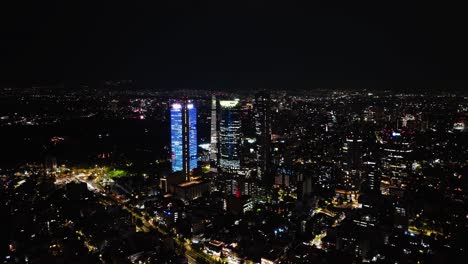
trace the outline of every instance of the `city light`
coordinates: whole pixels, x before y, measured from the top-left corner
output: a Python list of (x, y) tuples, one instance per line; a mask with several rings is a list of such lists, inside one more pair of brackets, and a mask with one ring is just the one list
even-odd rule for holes
[(0, 206), (2, 212), (0, 263), (150, 263), (261, 264), (327, 263), (467, 263), (468, 244), (468, 95), (466, 10), (448, 1), (422, 5), (413, 1), (345, 1), (341, 3), (250, 1), (248, 5), (235, 1), (201, 1), (188, 5), (177, 2), (160, 5), (158, 1), (139, 1), (137, 6), (93, 1), (93, 5), (67, 8), (58, 1), (45, 5), (37, 0), (32, 13), (25, 7), (5, 12), (8, 30), (2, 36), (2, 44), (6, 44), (0, 86)]
[(173, 105), (172, 103), (172, 108), (175, 109), (175, 110), (183, 108), (182, 107), (182, 105), (178, 103), (174, 103)]

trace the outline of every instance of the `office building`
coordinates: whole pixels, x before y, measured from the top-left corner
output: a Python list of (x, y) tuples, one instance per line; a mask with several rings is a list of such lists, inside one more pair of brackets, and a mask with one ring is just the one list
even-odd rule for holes
[(188, 176), (192, 170), (197, 167), (197, 113), (194, 104), (186, 100), (186, 101), (179, 103), (175, 103), (171, 105), (170, 116), (171, 114), (171, 148), (172, 170), (173, 172), (182, 171)]
[(256, 140), (257, 149), (256, 147), (257, 171), (258, 179), (269, 185), (272, 184), (271, 167), (271, 128), (270, 105), (270, 96), (266, 93), (263, 92), (256, 94), (255, 99), (254, 111)]
[(204, 193), (209, 191), (209, 183), (206, 181), (198, 179), (194, 179), (196, 180), (193, 180), (181, 183), (175, 186), (175, 194), (179, 197), (186, 200), (192, 200), (202, 196)]
[(340, 188), (346, 191), (355, 192), (359, 191), (361, 182), (362, 170), (362, 149), (363, 141), (357, 133), (352, 133), (347, 135), (343, 144), (342, 151), (343, 158), (342, 163), (342, 176), (338, 184)]
[(231, 170), (240, 169), (240, 154), (239, 156), (241, 139), (240, 103), (238, 99), (233, 100), (219, 100), (220, 108), (219, 140), (219, 161), (218, 163), (220, 168), (226, 170)]
[(381, 193), (385, 195), (391, 195), (396, 194), (397, 196), (401, 196), (401, 192), (407, 188), (411, 166), (411, 157), (413, 150), (413, 140), (414, 136), (412, 131), (398, 130), (385, 130), (380, 133), (379, 138), (382, 152), (382, 156), (381, 160), (382, 166), (381, 180), (380, 185)]
[(213, 95), (212, 98), (211, 119), (210, 141), (210, 160), (213, 161), (217, 161), (218, 151), (218, 126), (217, 109), (218, 111), (217, 105), (217, 101), (216, 96)]

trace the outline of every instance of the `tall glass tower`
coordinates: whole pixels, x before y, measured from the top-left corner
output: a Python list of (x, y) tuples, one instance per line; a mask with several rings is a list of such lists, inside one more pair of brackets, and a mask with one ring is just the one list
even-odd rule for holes
[(254, 109), (255, 117), (255, 127), (257, 147), (256, 151), (257, 163), (257, 173), (259, 180), (261, 180), (266, 184), (272, 184), (273, 180), (271, 174), (271, 135), (270, 98), (269, 94), (264, 92), (260, 92), (255, 95), (255, 105)]
[(178, 171), (183, 171), (183, 139), (182, 130), (183, 124), (182, 119), (183, 121), (182, 114), (182, 105), (178, 103), (174, 103), (171, 107), (170, 113), (171, 117), (171, 150), (172, 170), (173, 172)]
[(190, 101), (185, 101), (181, 103), (175, 103), (171, 105), (170, 116), (171, 114), (171, 148), (172, 170), (173, 172), (182, 171), (188, 175), (192, 169), (196, 168), (198, 159), (197, 150), (198, 146), (197, 141), (197, 114), (195, 106)]
[(220, 114), (219, 137), (219, 166), (223, 169), (240, 169), (240, 154), (239, 156), (240, 149), (241, 133), (240, 108), (240, 104), (238, 99), (234, 100), (220, 100)]
[(217, 100), (215, 96), (213, 94), (212, 99), (211, 125), (210, 142), (210, 160), (212, 161), (216, 161), (217, 163), (218, 147), (218, 131), (217, 124), (218, 126), (217, 111)]
[(188, 113), (188, 135), (189, 141), (188, 145), (189, 153), (189, 169), (190, 171), (198, 167), (197, 160), (198, 162), (198, 157), (197, 152), (198, 148), (197, 135), (197, 113), (196, 109), (192, 103), (188, 103), (187, 105)]

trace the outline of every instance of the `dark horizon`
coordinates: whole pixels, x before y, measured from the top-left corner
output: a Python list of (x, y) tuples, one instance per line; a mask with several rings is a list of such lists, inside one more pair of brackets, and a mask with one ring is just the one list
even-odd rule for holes
[[(15, 19), (6, 42), (11, 50), (4, 61), (2, 83), (12, 85), (17, 84), (132, 79), (149, 86), (161, 89), (172, 89), (177, 87), (230, 89), (246, 87), (298, 89), (317, 88), (388, 88), (397, 87), (466, 88), (466, 42), (462, 36), (464, 20), (460, 10), (455, 7), (397, 2), (386, 3), (348, 3), (332, 6), (319, 2), (305, 6), (292, 2), (282, 5), (269, 4), (265, 1), (256, 1), (246, 6), (221, 3), (199, 5), (182, 3), (152, 6), (98, 5), (87, 6), (82, 4), (71, 8), (59, 5), (38, 5), (34, 15), (23, 20)], [(33, 32), (32, 42), (25, 41), (24, 32)], [(33, 72), (29, 76), (23, 68), (29, 63)]]

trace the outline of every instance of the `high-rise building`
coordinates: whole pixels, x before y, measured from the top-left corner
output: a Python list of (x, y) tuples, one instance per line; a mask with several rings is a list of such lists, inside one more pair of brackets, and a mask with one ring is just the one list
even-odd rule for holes
[(255, 101), (254, 109), (255, 117), (255, 128), (257, 148), (256, 150), (257, 166), (257, 172), (258, 178), (267, 184), (272, 184), (271, 167), (271, 128), (270, 105), (270, 96), (266, 93), (262, 92), (255, 95)]
[(342, 181), (340, 181), (340, 185), (344, 190), (349, 191), (358, 191), (360, 188), (361, 177), (362, 171), (361, 172), (362, 166), (362, 139), (355, 133), (346, 136), (346, 138), (342, 148), (343, 159), (342, 163), (343, 167), (342, 169), (343, 173)]
[(217, 108), (217, 101), (216, 96), (213, 95), (212, 98), (211, 126), (210, 137), (210, 160), (213, 161), (217, 161), (218, 149), (218, 129)]
[(380, 194), (380, 176), (379, 165), (377, 161), (373, 160), (367, 160), (363, 162), (363, 170), (365, 174), (365, 178), (364, 185), (362, 189), (363, 192), (365, 193)]
[(410, 130), (384, 130), (379, 135), (379, 140), (381, 147), (382, 155), (381, 159), (382, 167), (381, 180), (380, 185), (381, 193), (385, 195), (391, 195), (396, 193), (399, 196), (407, 187), (411, 169), (411, 164), (414, 140), (414, 133)]
[(240, 103), (238, 99), (233, 100), (219, 100), (220, 108), (219, 140), (219, 168), (227, 170), (240, 169), (240, 154), (239, 156), (241, 139)]
[(362, 135), (359, 130), (353, 128), (353, 131), (348, 133), (345, 137), (345, 139), (341, 148), (341, 171), (337, 176), (336, 193), (348, 200), (353, 201), (357, 200), (359, 193), (361, 189), (362, 181), (364, 177), (362, 169), (363, 143)]
[(374, 194), (380, 194), (380, 175), (381, 163), (379, 157), (378, 145), (377, 145), (375, 133), (371, 133), (367, 138), (364, 138), (364, 146), (361, 159), (362, 163), (363, 181), (361, 187), (361, 193)]
[(188, 142), (189, 150), (188, 156), (189, 158), (189, 168), (190, 170), (194, 169), (198, 167), (198, 145), (197, 136), (198, 138), (197, 131), (197, 112), (195, 107), (192, 103), (188, 103), (190, 104), (187, 104), (188, 113), (189, 133), (188, 131), (189, 137), (189, 144)]
[(172, 172), (183, 171), (187, 176), (197, 165), (197, 114), (195, 106), (190, 101), (184, 101), (184, 102), (172, 104), (170, 112), (171, 118), (171, 148)]

